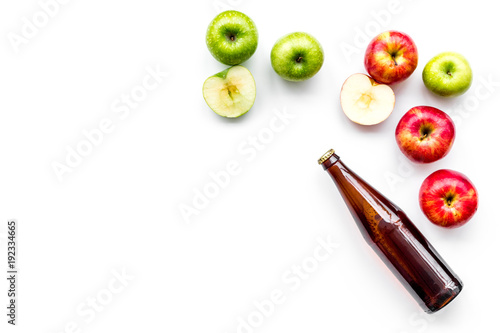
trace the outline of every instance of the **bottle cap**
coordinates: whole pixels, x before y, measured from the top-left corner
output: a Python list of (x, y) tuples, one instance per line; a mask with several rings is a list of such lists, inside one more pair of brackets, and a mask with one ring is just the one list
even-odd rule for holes
[(322, 155), (318, 161), (318, 164), (321, 164), (328, 160), (335, 152), (333, 149), (331, 149), (326, 152), (326, 153)]

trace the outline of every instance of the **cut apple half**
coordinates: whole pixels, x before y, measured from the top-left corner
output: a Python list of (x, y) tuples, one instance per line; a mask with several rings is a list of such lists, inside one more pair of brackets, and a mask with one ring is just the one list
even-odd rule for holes
[(256, 96), (256, 85), (253, 77), (249, 70), (242, 66), (233, 66), (208, 78), (204, 83), (203, 88), (203, 95), (206, 102), (211, 109), (220, 116), (231, 118), (236, 118), (248, 112), (253, 106)]
[(346, 116), (353, 122), (363, 125), (375, 125), (387, 119), (394, 109), (395, 103), (395, 95), (393, 91), (388, 85), (380, 84), (365, 74), (353, 74), (345, 81), (342, 87), (340, 97), (341, 106)]

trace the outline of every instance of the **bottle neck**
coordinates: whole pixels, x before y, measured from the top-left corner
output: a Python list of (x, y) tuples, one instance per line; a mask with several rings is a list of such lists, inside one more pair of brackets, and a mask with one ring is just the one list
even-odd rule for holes
[(357, 217), (359, 221), (367, 222), (369, 220), (374, 218), (383, 220), (389, 222), (393, 222), (399, 220), (398, 212), (400, 212), (399, 206), (397, 206), (366, 182), (354, 172), (347, 167), (340, 159), (338, 155), (334, 154), (322, 164), (324, 168), (332, 178), (353, 216)]
[(328, 173), (334, 181), (343, 195), (347, 192), (352, 192), (351, 194), (360, 193), (365, 200), (367, 196), (367, 192), (373, 192), (373, 194), (378, 192), (355, 173), (351, 170), (343, 163), (338, 155), (334, 154), (322, 164), (323, 167)]
[(326, 161), (322, 163), (322, 166), (324, 170), (327, 170), (336, 163), (338, 162), (342, 163), (340, 161), (340, 157), (334, 153)]
[(362, 205), (361, 201), (365, 201), (371, 195), (367, 195), (366, 190), (367, 184), (347, 167), (340, 159), (338, 155), (334, 154), (322, 164), (323, 168), (327, 171), (339, 190), (346, 203), (351, 210), (362, 210)]
[[(347, 199), (346, 196), (348, 193), (353, 194), (360, 191), (364, 192), (363, 189), (369, 186), (343, 163), (338, 155), (334, 154), (322, 164), (323, 167), (334, 181), (344, 198)], [(349, 198), (351, 202), (354, 198)]]

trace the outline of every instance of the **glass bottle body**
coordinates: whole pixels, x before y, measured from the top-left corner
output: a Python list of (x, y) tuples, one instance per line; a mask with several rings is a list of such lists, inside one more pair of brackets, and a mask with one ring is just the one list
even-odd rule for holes
[(401, 209), (377, 191), (343, 164), (338, 156), (334, 153), (321, 164), (334, 181), (367, 243), (371, 246), (378, 255), (426, 312), (431, 313), (438, 311), (458, 295), (463, 286), (462, 282), (433, 247)]

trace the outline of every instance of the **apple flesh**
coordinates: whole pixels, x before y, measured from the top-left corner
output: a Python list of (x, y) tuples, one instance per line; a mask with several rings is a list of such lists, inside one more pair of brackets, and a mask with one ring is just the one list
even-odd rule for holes
[(249, 111), (253, 106), (256, 96), (256, 85), (253, 77), (249, 70), (242, 66), (233, 66), (208, 78), (203, 85), (203, 95), (206, 102), (211, 109), (220, 116), (231, 118), (239, 117)]
[(324, 59), (324, 53), (321, 44), (312, 36), (304, 32), (295, 32), (281, 37), (274, 45), (271, 52), (271, 63), (275, 72), (284, 79), (290, 81), (302, 81), (312, 78), (321, 69)]
[(419, 193), (419, 201), (421, 209), (431, 223), (446, 228), (454, 228), (459, 227), (468, 222), (477, 211), (478, 203), (478, 194), (476, 188), (468, 178), (462, 173), (455, 171), (446, 169), (442, 169), (435, 172), (428, 176), (422, 184)]
[(451, 118), (444, 112), (436, 108), (428, 106), (418, 106), (412, 108), (402, 117), (397, 126), (395, 133), (397, 145), (405, 156), (415, 163), (430, 163), (439, 160), (448, 154), (453, 144), (455, 136), (455, 127)]
[(386, 31), (375, 37), (369, 44), (366, 50), (364, 61), (365, 67), (369, 75), (379, 83), (390, 84), (400, 82), (406, 79), (413, 73), (417, 66), (418, 62), (418, 53), (417, 48), (414, 42), (407, 34), (396, 31)]
[(422, 78), (425, 85), (430, 91), (440, 96), (447, 97), (457, 96), (466, 92), (470, 87), (472, 83), (472, 70), (467, 60), (460, 54), (453, 52), (444, 52), (432, 58), (425, 66), (422, 74)]
[(206, 37), (206, 43), (209, 50), (215, 59), (224, 64), (229, 65), (237, 65), (249, 59), (256, 51), (258, 43), (258, 32), (255, 23), (246, 15), (238, 11), (230, 10), (221, 13), (214, 18), (208, 27)]
[(387, 119), (394, 109), (395, 101), (395, 95), (392, 89), (388, 85), (378, 83), (365, 74), (353, 74), (343, 84), (340, 95), (340, 100), (342, 109), (346, 116), (353, 122), (363, 125), (375, 125)]

